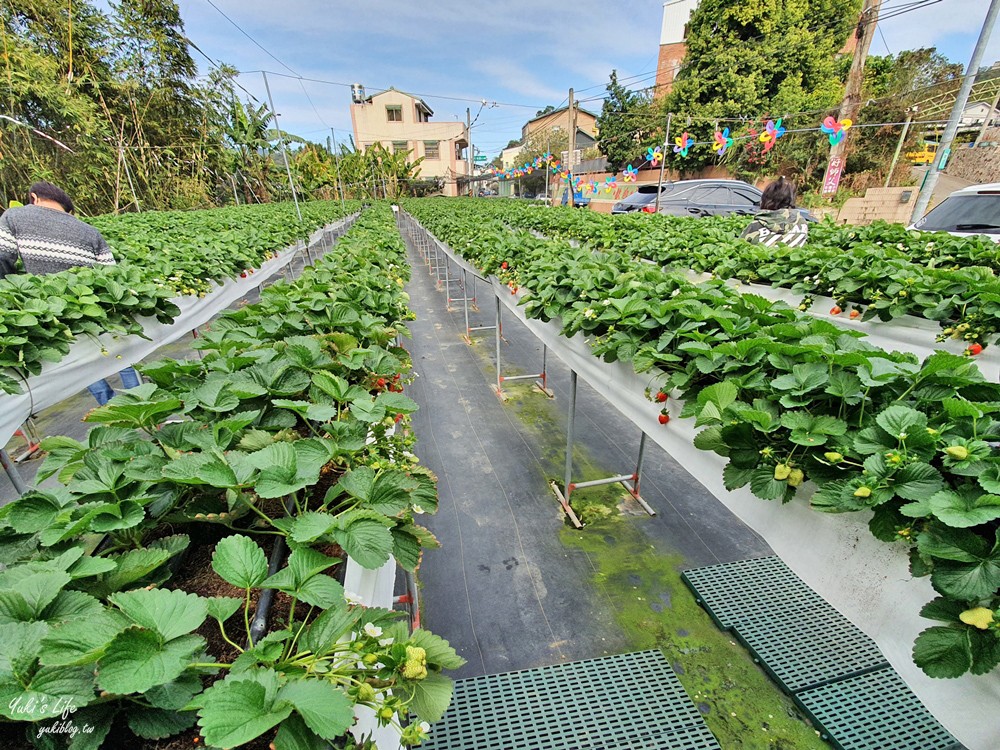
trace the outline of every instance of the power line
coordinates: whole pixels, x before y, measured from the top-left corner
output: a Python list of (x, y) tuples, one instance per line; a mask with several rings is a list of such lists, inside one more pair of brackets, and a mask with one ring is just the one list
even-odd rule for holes
[(256, 46), (271, 58), (295, 75), (298, 76), (296, 72), (259, 43), (247, 32), (225, 13), (211, 0), (205, 0), (208, 4), (223, 16), (231, 24)]

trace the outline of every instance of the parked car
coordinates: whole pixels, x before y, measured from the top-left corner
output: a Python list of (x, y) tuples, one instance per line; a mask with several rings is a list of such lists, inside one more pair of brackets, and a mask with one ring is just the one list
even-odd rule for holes
[(923, 231), (944, 231), (957, 236), (984, 234), (1000, 244), (1000, 183), (990, 183), (972, 186), (955, 191), (918, 221), (911, 228)]
[[(753, 186), (739, 180), (711, 179), (698, 179), (667, 183), (660, 186), (659, 213), (686, 216), (706, 216), (756, 213), (759, 207), (761, 192)], [(655, 213), (657, 185), (643, 185), (629, 197), (615, 204), (611, 213), (625, 213), (637, 211)]]

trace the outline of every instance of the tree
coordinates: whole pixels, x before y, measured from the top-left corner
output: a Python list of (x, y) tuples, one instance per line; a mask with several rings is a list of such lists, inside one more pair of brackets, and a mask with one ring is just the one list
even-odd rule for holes
[(270, 173), (272, 169), (271, 157), (272, 147), (268, 126), (272, 116), (266, 103), (255, 107), (248, 102), (245, 106), (240, 100), (234, 97), (231, 103), (230, 114), (225, 134), (230, 150), (231, 168), (243, 190), (245, 202), (266, 202), (270, 200)]
[(540, 117), (555, 111), (555, 107), (552, 105), (548, 105), (540, 110), (536, 111), (536, 118)]
[(617, 71), (613, 70), (606, 88), (607, 94), (596, 122), (599, 133), (597, 144), (599, 150), (608, 160), (610, 172), (618, 172), (627, 164), (638, 158), (647, 147), (657, 140), (655, 135), (660, 130), (649, 95), (629, 90), (618, 82)]
[[(687, 40), (688, 50), (671, 92), (663, 98), (663, 110), (692, 120), (690, 131), (698, 143), (710, 141), (718, 120), (735, 120), (729, 123), (733, 135), (747, 135), (747, 129), (738, 125), (741, 120), (759, 131), (761, 120), (782, 118), (786, 128), (815, 127), (817, 113), (835, 107), (841, 97), (844, 84), (837, 58), (859, 16), (861, 0), (771, 0), (758, 3), (731, 3), (726, 0), (701, 0), (689, 23)], [(754, 166), (765, 169), (795, 140), (790, 136), (768, 154), (760, 154), (758, 147), (750, 143), (748, 157), (763, 160)], [(712, 149), (701, 147), (692, 150), (684, 163), (687, 168), (703, 166), (716, 160)], [(737, 148), (731, 151), (733, 160), (742, 149)], [(671, 152), (668, 156), (675, 165), (678, 161)], [(804, 134), (816, 142), (814, 134)]]
[[(932, 47), (914, 50), (905, 50), (894, 56), (870, 56), (866, 64), (863, 99), (868, 102), (859, 113), (859, 123), (901, 123), (905, 118), (909, 107), (954, 88), (963, 71), (963, 66), (949, 61)], [(857, 190), (884, 184), (889, 166), (900, 136), (901, 126), (890, 124), (875, 128), (859, 128), (851, 132), (847, 144), (849, 170), (841, 181), (846, 187)], [(897, 165), (893, 180), (896, 184), (909, 180), (910, 165), (904, 158)], [(910, 131), (902, 151), (912, 150), (923, 136), (919, 127), (913, 127)]]
[[(514, 165), (519, 168), (532, 163), (539, 157), (544, 157), (547, 151), (558, 158), (561, 153), (568, 150), (569, 138), (565, 129), (561, 128), (557, 130), (540, 130), (528, 136), (522, 149), (518, 154)], [(536, 195), (545, 193), (546, 178), (552, 176), (548, 166), (544, 165), (540, 168), (531, 167), (531, 173), (515, 179), (515, 188), (519, 195)]]

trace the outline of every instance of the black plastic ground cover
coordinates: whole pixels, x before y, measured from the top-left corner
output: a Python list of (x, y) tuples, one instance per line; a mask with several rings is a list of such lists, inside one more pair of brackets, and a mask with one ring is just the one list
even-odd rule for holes
[(826, 740), (839, 750), (963, 750), (964, 746), (945, 729), (937, 721), (915, 697), (903, 681), (891, 667), (879, 670), (799, 693), (795, 697), (801, 707), (823, 731)]
[[(463, 339), (465, 320), (461, 302), (446, 310), (444, 295), (411, 245), (412, 279), (406, 288), (417, 319), (408, 324), (413, 338), (405, 340), (417, 376), (406, 392), (421, 406), (413, 420), (417, 456), (439, 477), (439, 509), (435, 515), (421, 518), (442, 543), (442, 548), (425, 551), (420, 569), (423, 625), (449, 640), (468, 663), (451, 676), (463, 678), (593, 658), (633, 649), (615, 618), (615, 608), (593, 580), (596, 570), (586, 553), (560, 542), (564, 519), (548, 481), (562, 476), (569, 370), (551, 354), (548, 358), (548, 384), (556, 396), (551, 405), (541, 393), (524, 394), (529, 384), (511, 384), (510, 393), (520, 393), (529, 414), (535, 408), (557, 419), (544, 434), (531, 427), (514, 402), (502, 404), (490, 386), (496, 383), (494, 331), (474, 331), (472, 347)], [(699, 566), (770, 553), (771, 549), (662, 450), (647, 448), (643, 469), (642, 494), (657, 509), (657, 517), (622, 515), (621, 522), (641, 530), (663, 554), (678, 555), (686, 565)], [(639, 431), (587, 385), (580, 381), (576, 416), (578, 449), (609, 475), (630, 471), (636, 465)], [(538, 373), (542, 362), (542, 345), (517, 319), (505, 313), (501, 359), (506, 374)], [(489, 288), (478, 282), (479, 309), (469, 311), (472, 327), (495, 323), (495, 301)], [(586, 500), (589, 490), (579, 490), (579, 499)]]
[(796, 700), (828, 741), (841, 750), (954, 750), (963, 747), (928, 711), (888, 663), (872, 640), (814, 592), (775, 555), (683, 571), (682, 578), (719, 627), (733, 632), (768, 673)]
[(500, 674), (457, 680), (453, 700), (442, 721), (432, 726), (429, 740), (422, 745), (423, 750), (612, 750), (623, 748), (634, 750), (712, 750), (720, 747), (680, 684), (663, 654), (656, 649)]

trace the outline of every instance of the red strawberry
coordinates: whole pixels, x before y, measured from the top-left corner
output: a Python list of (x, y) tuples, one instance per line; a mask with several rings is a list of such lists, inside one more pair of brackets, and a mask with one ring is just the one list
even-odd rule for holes
[(378, 378), (376, 382), (377, 387), (381, 388), (385, 388), (386, 382), (387, 381), (383, 378)]
[(507, 261), (503, 261), (501, 265), (501, 269), (506, 270), (508, 267), (508, 263)]
[(850, 312), (849, 316), (851, 319), (855, 319), (859, 317), (861, 313), (857, 310), (855, 309)]
[(246, 271), (244, 271), (240, 274), (241, 278), (247, 278), (248, 274), (248, 272)]
[(982, 345), (978, 343), (974, 343), (967, 348), (967, 354), (974, 356), (979, 355), (983, 350)]
[(841, 314), (842, 310), (840, 307), (835, 305), (830, 311), (831, 316), (832, 315), (837, 315)]
[(665, 425), (671, 420), (669, 414), (661, 413), (658, 417), (659, 423)]
[(403, 418), (403, 414), (401, 413), (397, 413), (394, 422), (398, 424)]
[(656, 395), (655, 400), (660, 403), (665, 402), (668, 398), (668, 394), (660, 390)]

